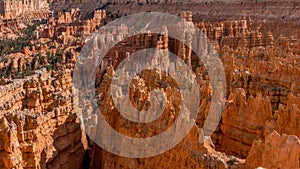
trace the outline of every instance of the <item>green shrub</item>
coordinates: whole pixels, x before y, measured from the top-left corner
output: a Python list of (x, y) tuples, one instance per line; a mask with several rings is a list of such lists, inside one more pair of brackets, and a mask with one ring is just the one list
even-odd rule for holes
[(232, 158), (226, 162), (228, 163), (226, 164), (233, 165), (237, 162), (237, 159), (236, 158)]
[(15, 39), (1, 39), (0, 42), (0, 56), (7, 54), (20, 52), (24, 47), (29, 46), (30, 46), (30, 40), (34, 39), (33, 38), (35, 28), (36, 30), (37, 25), (30, 25), (32, 26), (28, 26), (24, 31), (23, 29), (23, 36)]

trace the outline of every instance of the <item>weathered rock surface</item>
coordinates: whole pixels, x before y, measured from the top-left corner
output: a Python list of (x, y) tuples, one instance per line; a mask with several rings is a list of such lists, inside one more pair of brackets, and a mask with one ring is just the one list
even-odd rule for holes
[[(138, 3), (104, 4), (100, 1), (76, 1), (60, 4), (53, 1), (52, 8), (58, 10), (44, 22), (39, 23), (32, 34), (34, 39), (17, 52), (13, 48), (0, 59), (0, 168), (81, 168), (83, 164), (87, 167), (94, 168), (252, 168), (260, 167), (271, 168), (299, 168), (300, 106), (300, 57), (300, 33), (298, 29), (299, 11), (297, 7), (299, 2), (294, 1), (286, 2), (283, 11), (281, 2), (247, 2), (226, 4), (230, 2), (215, 3), (210, 2), (180, 4), (176, 1), (165, 4), (150, 3), (142, 5)], [(150, 130), (144, 131), (145, 126), (129, 123), (124, 124), (110, 97), (106, 97), (110, 82), (112, 68), (116, 68), (121, 60), (139, 49), (152, 47), (164, 50), (168, 49), (182, 58), (195, 72), (202, 93), (196, 125), (185, 139), (173, 149), (159, 156), (143, 159), (131, 159), (119, 157), (103, 150), (90, 140), (86, 141), (73, 107), (71, 74), (78, 56), (87, 36), (99, 29), (103, 23), (127, 14), (143, 11), (162, 11), (177, 14), (189, 21), (193, 21), (207, 36), (218, 51), (224, 65), (227, 84), (227, 102), (221, 122), (211, 138), (199, 144), (200, 131), (207, 117), (212, 93), (208, 75), (204, 66), (194, 60), (192, 51), (180, 42), (161, 35), (143, 34), (127, 39), (113, 48), (107, 55), (102, 63), (96, 80), (97, 92), (101, 94), (100, 105), (108, 123), (121, 133), (133, 137), (148, 137), (161, 132), (160, 124), (145, 125)], [(149, 91), (161, 87), (157, 83), (158, 74), (150, 71), (133, 80), (130, 98), (134, 106), (143, 109), (149, 108)], [(19, 20), (0, 20), (0, 38), (13, 40), (24, 36), (22, 31), (27, 27)], [(180, 93), (175, 91), (174, 85), (164, 90), (172, 99), (161, 119), (169, 125), (173, 123), (179, 104)], [(120, 36), (126, 34), (130, 29), (124, 25), (114, 30)], [(73, 7), (73, 5), (80, 7), (63, 12), (59, 11)], [(189, 11), (178, 12), (178, 6)], [(88, 153), (92, 161), (83, 159)], [(107, 10), (95, 10), (101, 6)], [(186, 39), (190, 41), (190, 36), (186, 34)], [(169, 78), (162, 78), (173, 83)], [(43, 67), (49, 70), (40, 71)]]
[(71, 79), (70, 72), (66, 71), (61, 73), (54, 77), (51, 76), (51, 73), (43, 72), (38, 76), (22, 80), (15, 80), (9, 85), (1, 86), (0, 108), (1, 112), (0, 116), (1, 120), (0, 165), (1, 168), (81, 168), (85, 150), (85, 144), (83, 134), (77, 116), (73, 111), (71, 100)]
[(295, 169), (300, 167), (299, 161), (300, 153), (300, 142), (299, 138), (293, 135), (287, 135), (285, 134), (281, 135), (274, 131), (262, 141), (262, 140), (255, 141), (250, 151), (249, 155), (246, 159), (246, 165), (245, 163), (246, 168), (255, 168), (259, 167), (270, 168), (295, 168)]
[(0, 16), (6, 19), (14, 19), (20, 16), (21, 15), (27, 14), (32, 15), (33, 13), (36, 14), (40, 14), (45, 16), (43, 17), (47, 16), (47, 15), (49, 8), (49, 3), (45, 0), (41, 0), (23, 1), (11, 1), (1, 0), (0, 3)]

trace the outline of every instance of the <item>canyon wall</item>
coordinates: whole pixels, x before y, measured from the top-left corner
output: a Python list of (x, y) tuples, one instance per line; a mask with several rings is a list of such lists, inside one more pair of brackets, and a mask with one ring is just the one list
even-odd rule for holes
[[(229, 167), (245, 168), (260, 167), (289, 166), (299, 168), (299, 162), (299, 151), (287, 155), (292, 159), (281, 158), (280, 152), (289, 152), (291, 147), (284, 144), (292, 145), (299, 149), (299, 130), (298, 126), (299, 116), (299, 88), (297, 87), (299, 83), (299, 49), (300, 39), (299, 35), (288, 37), (281, 36), (274, 38), (271, 31), (264, 33), (258, 29), (252, 30), (247, 20), (227, 21), (215, 24), (203, 23), (196, 24), (209, 38), (217, 49), (224, 64), (228, 89), (227, 102), (219, 127), (212, 136), (213, 147), (218, 151), (237, 157), (246, 159), (246, 163), (242, 161), (231, 167), (230, 156), (218, 156), (223, 162), (217, 165), (213, 164), (201, 166), (200, 168)], [(120, 132), (124, 132), (131, 136), (138, 131), (137, 137), (150, 136), (156, 132), (156, 127), (149, 125), (146, 134), (141, 126), (131, 125), (124, 127), (117, 111), (113, 106), (111, 98), (106, 96), (109, 87), (112, 69), (116, 67), (128, 54), (133, 53), (138, 49), (153, 47), (161, 49), (168, 49), (183, 59), (189, 65), (193, 65), (198, 73), (197, 79), (202, 85), (201, 93), (206, 93), (201, 100), (199, 116), (196, 122), (197, 128), (201, 128), (208, 112), (211, 94), (209, 84), (209, 78), (203, 68), (198, 64), (187, 47), (166, 37), (148, 34), (137, 36), (120, 43), (121, 45), (111, 50), (107, 55), (101, 68), (101, 72), (108, 72), (99, 76), (101, 87), (98, 92), (102, 95), (100, 102), (111, 106), (110, 110), (100, 106), (100, 109), (109, 111), (104, 113), (107, 117), (107, 122)], [(92, 161), (94, 166), (122, 168), (140, 167), (151, 168), (154, 163), (161, 168), (171, 167), (176, 168), (194, 168), (193, 156), (185, 157), (189, 162), (178, 162), (173, 165), (175, 156), (171, 156), (166, 166), (162, 159), (166, 158), (164, 154), (157, 157), (135, 160), (113, 156), (95, 145), (94, 152), (101, 152), (101, 156), (95, 155)], [(137, 85), (146, 84), (138, 87), (143, 91), (147, 91), (154, 87), (147, 80), (154, 79), (155, 75), (150, 73), (142, 76)], [(187, 149), (182, 153), (179, 145), (174, 148), (177, 155), (184, 156), (185, 151), (193, 153), (193, 149)], [(142, 93), (134, 92), (130, 97), (134, 100), (145, 99)], [(112, 32), (127, 32), (127, 27), (121, 27)], [(190, 12), (181, 14), (190, 21)], [(273, 146), (270, 151), (266, 146), (270, 141)], [(198, 159), (202, 159), (204, 154), (200, 152)], [(190, 144), (203, 145), (187, 140)], [(263, 163), (258, 163), (260, 159), (267, 160)], [(277, 152), (274, 159), (271, 152)], [(274, 130), (280, 133), (274, 135)], [(125, 161), (131, 161), (124, 166)], [(164, 118), (169, 120), (171, 115)], [(185, 35), (187, 39), (191, 35)], [(274, 136), (274, 144), (271, 140)], [(260, 152), (262, 148), (266, 152)], [(111, 37), (116, 36), (114, 33)]]
[(65, 9), (70, 10), (73, 8), (81, 8), (83, 16), (87, 16), (97, 9), (105, 9), (108, 15), (107, 22), (111, 21), (111, 18), (115, 19), (125, 15), (129, 15), (134, 13), (151, 11), (152, 12), (162, 12), (176, 15), (180, 13), (180, 11), (192, 11), (194, 22), (219, 22), (229, 20), (241, 20), (249, 16), (255, 23), (252, 29), (259, 27), (265, 32), (271, 30), (275, 37), (282, 35), (289, 36), (296, 34), (299, 26), (299, 18), (300, 10), (296, 7), (299, 6), (299, 2), (295, 0), (289, 1), (276, 1), (272, 0), (250, 1), (251, 0), (237, 3), (233, 3), (229, 1), (222, 3), (222, 1), (217, 1), (211, 3), (208, 1), (201, 3), (191, 3), (182, 4), (169, 2), (171, 3), (161, 3), (157, 4), (153, 3), (146, 4), (130, 3), (105, 4), (98, 1), (81, 1), (77, 2), (63, 1), (59, 1), (56, 3), (50, 3), (50, 9), (56, 13)]
[[(6, 54), (1, 57), (0, 68), (1, 72), (0, 89), (0, 163), (0, 168), (80, 168), (84, 167), (99, 168), (246, 168), (264, 167), (269, 168), (299, 168), (299, 137), (300, 81), (299, 76), (300, 32), (297, 28), (298, 8), (289, 13), (277, 11), (283, 5), (278, 2), (272, 5), (259, 3), (252, 13), (241, 10), (252, 8), (253, 3), (244, 4), (233, 4), (225, 10), (223, 4), (186, 5), (182, 7), (201, 12), (178, 12), (178, 4), (160, 5), (151, 4), (147, 5), (123, 4), (108, 5), (107, 10), (89, 10), (100, 6), (89, 6), (87, 1), (79, 1), (83, 9), (92, 11), (93, 16), (86, 19), (80, 17), (82, 9), (77, 8), (66, 12), (57, 12), (57, 16), (48, 18), (47, 22), (39, 24), (32, 34), (34, 39), (19, 52)], [(138, 11), (162, 11), (162, 7), (168, 12), (177, 14), (196, 25), (206, 35), (217, 50), (225, 68), (227, 87), (226, 105), (220, 124), (210, 139), (208, 136), (202, 144), (201, 140), (203, 135), (202, 128), (210, 107), (212, 93), (209, 77), (204, 66), (195, 59), (192, 49), (171, 38), (155, 34), (147, 34), (137, 35), (122, 42), (109, 51), (101, 65), (96, 84), (101, 104), (99, 105), (108, 123), (121, 133), (133, 137), (148, 137), (161, 132), (157, 123), (144, 126), (125, 122), (113, 105), (108, 93), (113, 71), (124, 58), (140, 49), (152, 47), (171, 51), (183, 59), (194, 71), (202, 93), (197, 120), (191, 131), (185, 139), (173, 149), (159, 156), (141, 159), (132, 159), (120, 157), (103, 150), (83, 134), (79, 120), (73, 107), (72, 92), (72, 76), (74, 65), (87, 37), (100, 28), (104, 22)], [(160, 87), (157, 72), (149, 70), (133, 80), (130, 98), (136, 107), (147, 108), (150, 91)], [(162, 118), (169, 125), (173, 122), (179, 107), (179, 94), (173, 81), (167, 77), (163, 77), (171, 84), (164, 90), (172, 100)], [(22, 36), (20, 21), (1, 22), (0, 28), (3, 35), (9, 39), (15, 39)], [(115, 33), (106, 32), (108, 36), (121, 36), (130, 30), (125, 25), (113, 31)], [(289, 11), (297, 2), (289, 1), (283, 11)], [(17, 29), (6, 29), (7, 25)], [(184, 35), (187, 40), (192, 35)], [(263, 15), (254, 15), (256, 11)], [(260, 18), (267, 19), (261, 23)], [(278, 27), (273, 26), (279, 22)], [(285, 26), (290, 23), (290, 27)]]
[(1, 94), (0, 100), (1, 120), (1, 137), (0, 152), (1, 156), (0, 163), (0, 168), (77, 168), (81, 168), (83, 163), (83, 159), (86, 146), (85, 136), (82, 132), (77, 116), (73, 111), (71, 92), (72, 87), (70, 70), (58, 74), (52, 75), (44, 70), (33, 76), (26, 79), (12, 81), (8, 84), (0, 86)]
[(49, 5), (47, 1), (48, 0), (13, 0), (15, 1), (7, 0), (1, 0), (0, 3), (0, 16), (1, 14), (3, 18), (8, 19), (14, 19), (20, 15), (22, 14), (29, 13), (36, 13), (43, 12), (47, 13), (47, 12), (49, 9)]
[[(240, 157), (246, 157), (254, 140), (264, 138), (274, 130), (278, 131), (281, 134), (285, 133), (299, 136), (299, 129), (296, 121), (299, 121), (299, 115), (295, 112), (299, 111), (299, 104), (294, 101), (299, 99), (299, 90), (296, 86), (300, 83), (298, 75), (299, 71), (299, 59), (298, 55), (299, 49), (299, 39), (295, 44), (293, 39), (298, 39), (299, 37), (284, 38), (280, 37), (274, 41), (269, 42), (267, 36), (265, 36), (266, 40), (260, 39), (261, 42), (268, 42), (264, 46), (252, 47), (248, 43), (247, 47), (237, 47), (236, 51), (224, 46), (221, 53), (224, 58), (226, 70), (231, 72), (226, 72), (230, 87), (227, 106), (223, 115), (220, 127), (221, 135), (215, 134), (215, 140), (221, 144), (216, 144), (218, 150), (223, 150), (230, 154), (230, 152)], [(254, 41), (246, 37), (246, 42)], [(230, 151), (227, 147), (232, 147)]]

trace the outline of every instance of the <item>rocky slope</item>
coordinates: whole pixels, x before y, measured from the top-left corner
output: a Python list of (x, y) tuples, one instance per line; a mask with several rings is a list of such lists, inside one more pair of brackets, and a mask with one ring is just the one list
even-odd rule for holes
[(1, 160), (0, 164), (1, 168), (81, 168), (83, 161), (86, 143), (85, 138), (80, 127), (80, 124), (76, 115), (73, 111), (71, 92), (71, 76), (70, 72), (66, 71), (52, 76), (50, 71), (49, 73), (44, 70), (36, 76), (29, 77), (26, 79), (12, 81), (9, 85), (1, 86), (1, 102), (0, 106), (1, 112)]
[[(48, 18), (46, 23), (39, 23), (34, 29), (33, 33), (35, 40), (27, 43), (19, 52), (9, 50), (0, 57), (0, 68), (1, 72), (0, 89), (0, 168), (169, 168), (254, 168), (258, 167), (271, 168), (299, 168), (300, 158), (299, 144), (300, 131), (299, 127), (300, 115), (300, 77), (300, 33), (298, 29), (298, 2), (290, 1), (282, 9), (282, 3), (251, 2), (227, 4), (223, 3), (205, 3), (181, 5), (181, 9), (192, 10), (188, 12), (178, 12), (178, 4), (112, 4), (105, 6), (101, 3), (95, 3), (91, 10), (88, 2), (81, 2), (79, 7), (86, 12), (88, 17), (90, 13), (94, 16), (83, 20), (80, 16), (80, 10), (76, 9), (66, 12), (57, 12), (57, 17)], [(133, 159), (116, 156), (102, 149), (84, 134), (73, 106), (72, 91), (72, 76), (74, 65), (87, 36), (99, 29), (104, 21), (108, 21), (121, 16), (140, 11), (163, 11), (179, 15), (188, 21), (192, 21), (210, 40), (217, 50), (224, 65), (227, 85), (226, 106), (220, 123), (213, 135), (202, 143), (199, 139), (202, 135), (201, 129), (207, 117), (212, 93), (210, 81), (205, 68), (197, 61), (188, 47), (170, 37), (154, 34), (144, 34), (127, 39), (112, 49), (106, 56), (98, 75), (96, 92), (100, 95), (101, 107), (108, 123), (121, 133), (133, 137), (148, 137), (161, 132), (161, 124), (155, 123), (143, 126), (132, 123), (125, 123), (112, 103), (112, 99), (108, 95), (113, 69), (117, 67), (120, 61), (139, 49), (153, 47), (171, 51), (181, 57), (194, 70), (202, 92), (196, 124), (186, 138), (174, 148), (159, 156), (141, 159)], [(156, 79), (160, 78), (155, 71), (148, 71), (132, 81), (131, 101), (137, 107), (146, 109), (149, 93), (153, 88), (162, 88)], [(180, 97), (172, 80), (164, 76), (164, 79), (171, 83), (164, 90), (171, 101), (161, 119), (170, 125), (178, 112), (178, 101)], [(1, 21), (0, 26), (1, 34), (10, 39), (24, 37), (24, 32), (17, 19), (16, 21)], [(116, 29), (124, 33), (129, 29), (125, 26)], [(102, 10), (92, 12), (97, 7), (106, 7), (106, 12)], [(21, 30), (6, 29), (6, 24)], [(113, 36), (116, 32), (105, 32)], [(59, 8), (69, 8), (70, 4)], [(53, 7), (60, 5), (54, 3)], [(190, 35), (184, 35), (188, 39)]]

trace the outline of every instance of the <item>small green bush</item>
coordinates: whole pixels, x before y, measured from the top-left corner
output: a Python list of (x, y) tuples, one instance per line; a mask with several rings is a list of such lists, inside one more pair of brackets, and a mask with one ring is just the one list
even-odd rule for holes
[(232, 158), (226, 162), (228, 163), (226, 164), (233, 165), (237, 162), (237, 159), (236, 158)]

